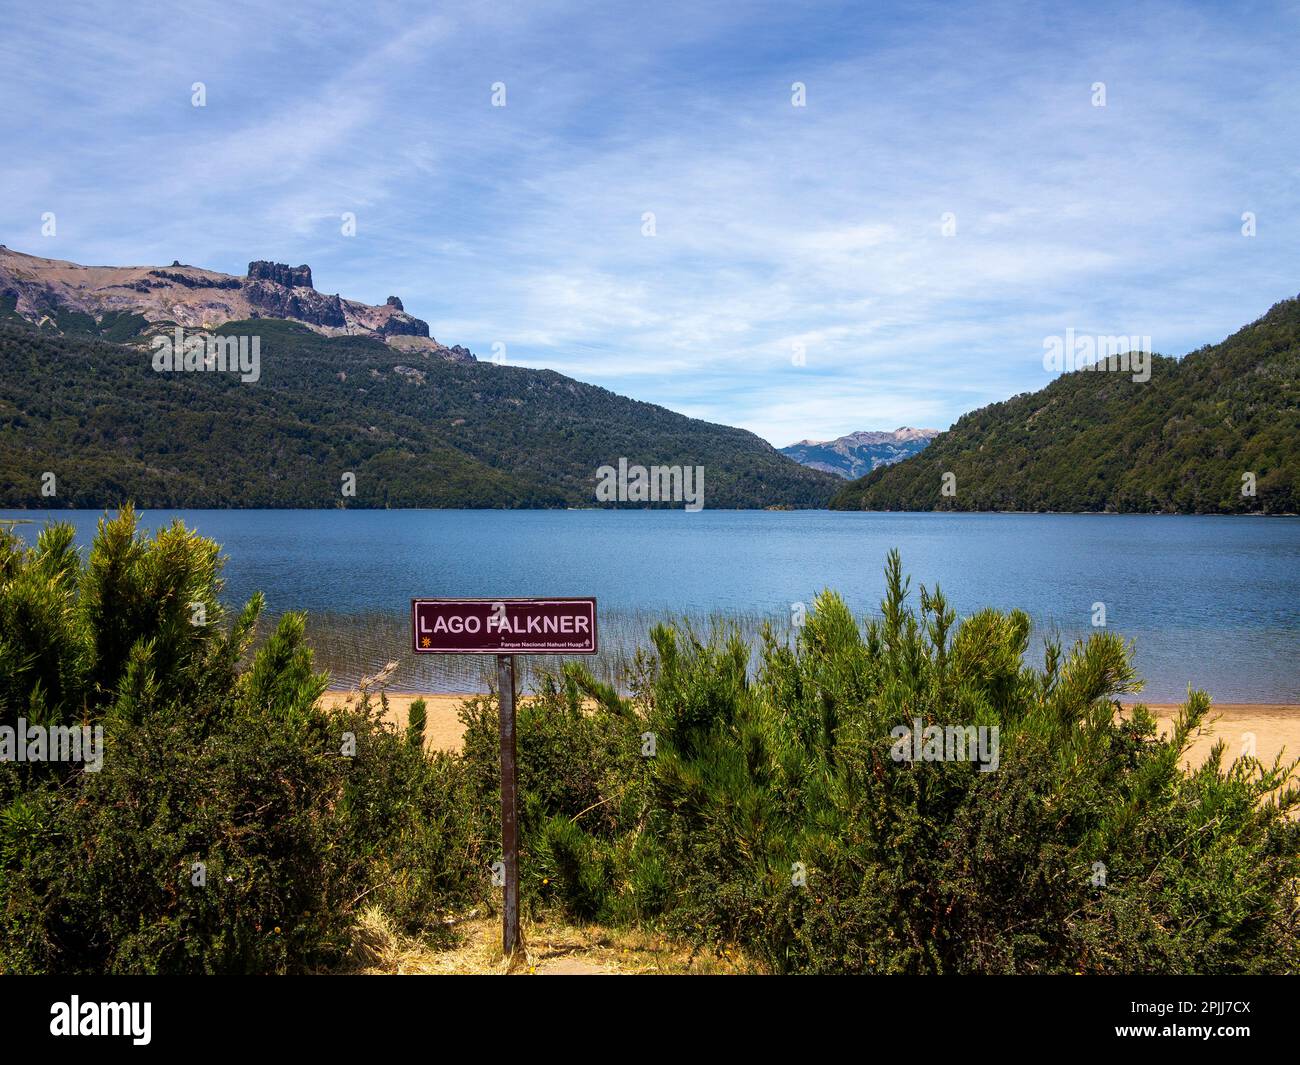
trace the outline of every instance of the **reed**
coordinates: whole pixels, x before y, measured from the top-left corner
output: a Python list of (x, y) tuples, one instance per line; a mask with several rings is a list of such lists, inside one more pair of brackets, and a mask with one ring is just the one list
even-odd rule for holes
[[(410, 618), (384, 613), (317, 612), (310, 616), (307, 637), (318, 667), (329, 673), (331, 688), (355, 690), (360, 680), (394, 661), (398, 662), (389, 687), (397, 690), (427, 693), (473, 693), (490, 691), (495, 679), (495, 658), (489, 655), (416, 655), (411, 649)], [(751, 664), (757, 667), (762, 633), (768, 625), (781, 642), (788, 643), (797, 632), (788, 614), (736, 611), (683, 614), (637, 609), (601, 610), (599, 617), (599, 653), (582, 657), (592, 676), (624, 693), (629, 692), (637, 654), (654, 650), (649, 635), (656, 624), (669, 623), (679, 630), (697, 632), (703, 639), (722, 631), (738, 633), (751, 650)], [(543, 675), (558, 673), (566, 659), (560, 656), (520, 655), (517, 664), (520, 684), (533, 689)], [(273, 628), (276, 618), (268, 618), (267, 632)]]

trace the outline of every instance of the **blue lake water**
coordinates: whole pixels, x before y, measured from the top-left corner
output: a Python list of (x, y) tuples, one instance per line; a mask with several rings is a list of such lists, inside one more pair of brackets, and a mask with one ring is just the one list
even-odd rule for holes
[[(412, 596), (594, 595), (598, 598), (602, 633), (639, 631), (655, 616), (727, 614), (788, 623), (792, 603), (806, 603), (821, 588), (835, 588), (859, 613), (875, 613), (883, 590), (882, 566), (888, 549), (898, 547), (914, 586), (939, 584), (960, 616), (986, 606), (1027, 611), (1040, 635), (1087, 636), (1095, 603), (1105, 603), (1107, 627), (1134, 640), (1148, 701), (1180, 699), (1191, 682), (1222, 702), (1300, 702), (1300, 519), (1086, 515), (987, 515), (721, 511), (187, 511), (142, 513), (143, 524), (154, 528), (176, 517), (222, 544), (227, 557), (225, 598), (233, 604), (262, 589), (273, 612), (303, 609), (312, 613), (317, 630), (333, 633), (320, 653), (337, 680), (348, 682), (403, 652)], [(426, 658), (394, 686), (433, 689), (477, 686), (465, 672), (439, 675)], [(70, 520), (88, 545), (99, 511), (7, 512), (2, 517)]]

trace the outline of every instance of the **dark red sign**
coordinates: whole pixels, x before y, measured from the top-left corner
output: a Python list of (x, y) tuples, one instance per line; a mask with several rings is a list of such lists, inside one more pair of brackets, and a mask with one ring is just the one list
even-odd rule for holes
[(564, 655), (593, 654), (597, 653), (596, 602), (594, 598), (510, 598), (506, 599), (412, 599), (413, 648), (416, 653), (496, 654), (551, 654)]

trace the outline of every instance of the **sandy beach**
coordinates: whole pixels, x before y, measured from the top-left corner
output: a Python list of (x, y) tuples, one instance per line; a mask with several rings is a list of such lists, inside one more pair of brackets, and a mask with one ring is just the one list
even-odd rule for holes
[[(1268, 765), (1284, 749), (1289, 759), (1300, 757), (1300, 706), (1292, 704), (1226, 704), (1214, 704), (1209, 715), (1210, 720), (1192, 744), (1188, 760), (1192, 766), (1200, 766), (1217, 740), (1222, 739), (1226, 743), (1225, 763), (1243, 754), (1249, 735), (1254, 737), (1255, 756)], [(1178, 711), (1177, 705), (1146, 704), (1156, 714), (1163, 730), (1168, 729)]]
[[(1227, 746), (1225, 757), (1228, 761), (1241, 754), (1248, 737), (1253, 733), (1256, 757), (1269, 764), (1284, 747), (1290, 758), (1300, 757), (1300, 704), (1216, 704), (1209, 715), (1213, 720), (1194, 741), (1188, 762), (1193, 765), (1201, 764), (1216, 740), (1222, 738)], [(471, 696), (464, 694), (426, 694), (389, 692), (389, 719), (400, 728), (405, 728), (411, 701), (423, 697), (427, 705), (426, 747), (431, 750), (457, 751), (461, 748), (463, 728), (457, 716), (460, 705)], [(1156, 715), (1163, 730), (1168, 730), (1178, 709), (1174, 704), (1147, 704)], [(322, 700), (327, 707), (338, 706), (356, 693), (330, 690)]]
[[(474, 696), (467, 694), (437, 694), (388, 692), (387, 696), (389, 705), (388, 719), (400, 729), (406, 728), (411, 703), (418, 698), (424, 698), (427, 708), (425, 736), (427, 750), (459, 751), (462, 745), (464, 728), (457, 715), (461, 704)], [(326, 691), (321, 704), (330, 709), (342, 706), (346, 701), (358, 699), (356, 691), (332, 691)]]

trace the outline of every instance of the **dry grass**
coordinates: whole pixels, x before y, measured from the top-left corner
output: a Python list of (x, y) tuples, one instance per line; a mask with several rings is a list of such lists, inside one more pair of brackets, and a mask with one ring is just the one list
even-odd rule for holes
[(575, 926), (560, 922), (525, 922), (522, 948), (508, 964), (502, 954), (500, 917), (473, 911), (454, 924), (457, 945), (442, 950), (398, 933), (376, 907), (365, 910), (354, 934), (350, 956), (340, 972), (374, 975), (661, 975), (678, 974), (721, 975), (757, 972), (757, 967), (730, 949), (719, 955), (696, 951), (652, 933), (614, 930), (596, 926)]

